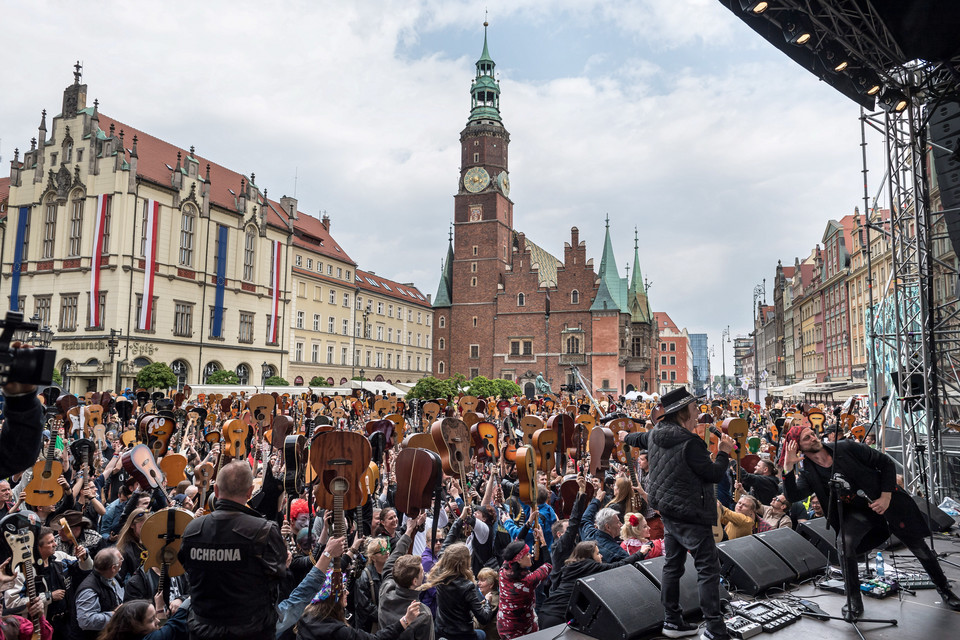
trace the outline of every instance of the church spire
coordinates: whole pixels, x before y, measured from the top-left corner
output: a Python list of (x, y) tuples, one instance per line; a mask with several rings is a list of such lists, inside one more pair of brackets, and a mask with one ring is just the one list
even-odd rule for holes
[(628, 298), (632, 322), (650, 322), (652, 318), (652, 313), (649, 304), (649, 300), (647, 296), (639, 261), (639, 245), (637, 229), (635, 227), (635, 249), (633, 270), (628, 294)]
[(619, 276), (614, 255), (610, 233), (609, 216), (606, 217), (606, 229), (604, 246), (599, 269), (600, 285), (596, 299), (591, 307), (591, 311), (617, 309), (627, 313), (627, 292), (626, 281)]
[(453, 247), (452, 226), (451, 227), (449, 239), (448, 250), (442, 269), (441, 277), (436, 296), (433, 305), (434, 308), (450, 307), (452, 304), (452, 291), (454, 251)]
[(468, 123), (483, 120), (492, 120), (500, 123), (499, 102), (499, 83), (495, 76), (495, 63), (489, 53), (487, 37), (487, 30), (489, 23), (484, 21), (484, 42), (481, 57), (476, 63), (476, 76), (471, 85), (471, 111)]

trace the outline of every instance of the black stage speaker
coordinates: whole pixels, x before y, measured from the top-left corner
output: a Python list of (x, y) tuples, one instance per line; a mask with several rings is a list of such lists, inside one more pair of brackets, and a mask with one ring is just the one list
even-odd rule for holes
[[(936, 505), (926, 500), (923, 496), (914, 495), (913, 498), (921, 512), (925, 521), (927, 521), (931, 529), (935, 532), (948, 532), (956, 523), (954, 518), (945, 512)], [(929, 520), (927, 513), (928, 504), (929, 504), (930, 514)]]
[(948, 234), (955, 252), (960, 256), (960, 211), (956, 211), (960, 206), (960, 103), (953, 101), (943, 103), (930, 112), (929, 129), (929, 140), (932, 144), (934, 163), (943, 208)]
[(826, 556), (831, 564), (839, 565), (839, 558), (837, 548), (837, 532), (833, 529), (827, 529), (827, 519), (822, 517), (798, 523), (797, 528), (797, 532), (804, 538), (811, 542), (820, 552)]
[(733, 590), (755, 595), (770, 588), (788, 583), (795, 579), (795, 572), (767, 546), (752, 535), (722, 542), (717, 544), (721, 565), (721, 575), (725, 577)]
[(579, 579), (574, 588), (567, 614), (576, 629), (588, 635), (605, 640), (632, 640), (662, 629), (664, 618), (659, 591), (646, 575), (632, 566), (627, 565)]
[[(680, 581), (680, 605), (685, 618), (698, 618), (702, 615), (699, 598), (697, 574), (693, 556), (687, 553), (685, 563), (685, 569)], [(665, 560), (664, 555), (652, 559), (639, 561), (634, 565), (653, 582), (657, 588), (661, 588), (661, 578)], [(721, 600), (729, 600), (729, 594), (725, 587), (721, 584), (719, 588)]]
[(792, 569), (798, 581), (824, 572), (828, 563), (826, 555), (817, 549), (812, 543), (790, 528), (779, 528), (772, 530), (755, 534), (756, 538), (770, 549)]

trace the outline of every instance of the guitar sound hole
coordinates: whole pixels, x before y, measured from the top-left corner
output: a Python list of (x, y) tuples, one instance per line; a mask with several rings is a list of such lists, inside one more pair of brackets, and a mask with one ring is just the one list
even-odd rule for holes
[(349, 489), (349, 484), (345, 479), (341, 477), (336, 477), (329, 485), (331, 494), (338, 495), (346, 494)]

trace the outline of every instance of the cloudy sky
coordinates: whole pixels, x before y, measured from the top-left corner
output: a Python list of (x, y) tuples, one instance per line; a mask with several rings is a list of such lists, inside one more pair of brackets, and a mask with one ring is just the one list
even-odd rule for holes
[[(254, 173), (273, 198), (296, 192), (302, 212), (331, 215), (333, 234), (362, 267), (435, 293), (459, 176), (458, 138), (469, 113), (469, 87), (482, 46), (484, 10), (489, 9), (489, 44), (501, 84), (501, 115), (511, 135), (510, 168), (516, 227), (557, 256), (574, 225), (598, 264), (608, 214), (619, 266), (633, 260), (633, 228), (639, 228), (641, 264), (653, 305), (691, 332), (707, 332), (715, 348), (714, 373), (720, 373), (720, 333), (729, 324), (733, 336), (750, 331), (753, 288), (766, 278), (769, 301), (776, 260), (791, 264), (820, 241), (827, 221), (862, 209), (859, 108), (771, 47), (715, 0), (488, 0), (484, 3), (453, 0), (252, 1), (162, 1), (76, 3), (0, 0), (7, 41), (0, 113), (0, 153), (7, 162), (15, 147), (28, 148), (43, 109), (58, 113), (62, 89), (72, 82), (72, 63), (82, 59), (89, 102), (98, 97), (102, 112), (242, 173)], [(871, 168), (871, 192), (884, 171), (875, 163)], [(732, 350), (728, 344), (725, 366), (732, 372)], [(882, 140), (872, 136), (871, 157)]]

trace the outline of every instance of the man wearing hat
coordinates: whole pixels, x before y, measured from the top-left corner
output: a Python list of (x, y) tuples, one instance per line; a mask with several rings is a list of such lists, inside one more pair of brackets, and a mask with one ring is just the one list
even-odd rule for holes
[(648, 450), (650, 477), (647, 492), (651, 506), (660, 512), (665, 528), (664, 541), (665, 561), (662, 574), (661, 598), (665, 613), (662, 635), (677, 638), (698, 634), (698, 626), (684, 622), (679, 601), (680, 583), (688, 550), (693, 555), (698, 575), (699, 598), (706, 626), (701, 638), (705, 640), (728, 639), (728, 634), (721, 612), (719, 595), (720, 565), (712, 530), (718, 519), (714, 484), (722, 479), (729, 465), (729, 455), (735, 447), (735, 441), (727, 435), (722, 436), (716, 461), (712, 461), (704, 440), (696, 432), (698, 417), (696, 398), (684, 387), (665, 394), (660, 400), (666, 415), (655, 429), (645, 433), (623, 434), (626, 444)]
[[(95, 531), (90, 520), (77, 510), (66, 510), (61, 515), (61, 520), (65, 520), (74, 538), (94, 557), (102, 549), (108, 546), (100, 534)], [(57, 550), (70, 555), (76, 555), (76, 549), (69, 535), (61, 530), (58, 536)]]

